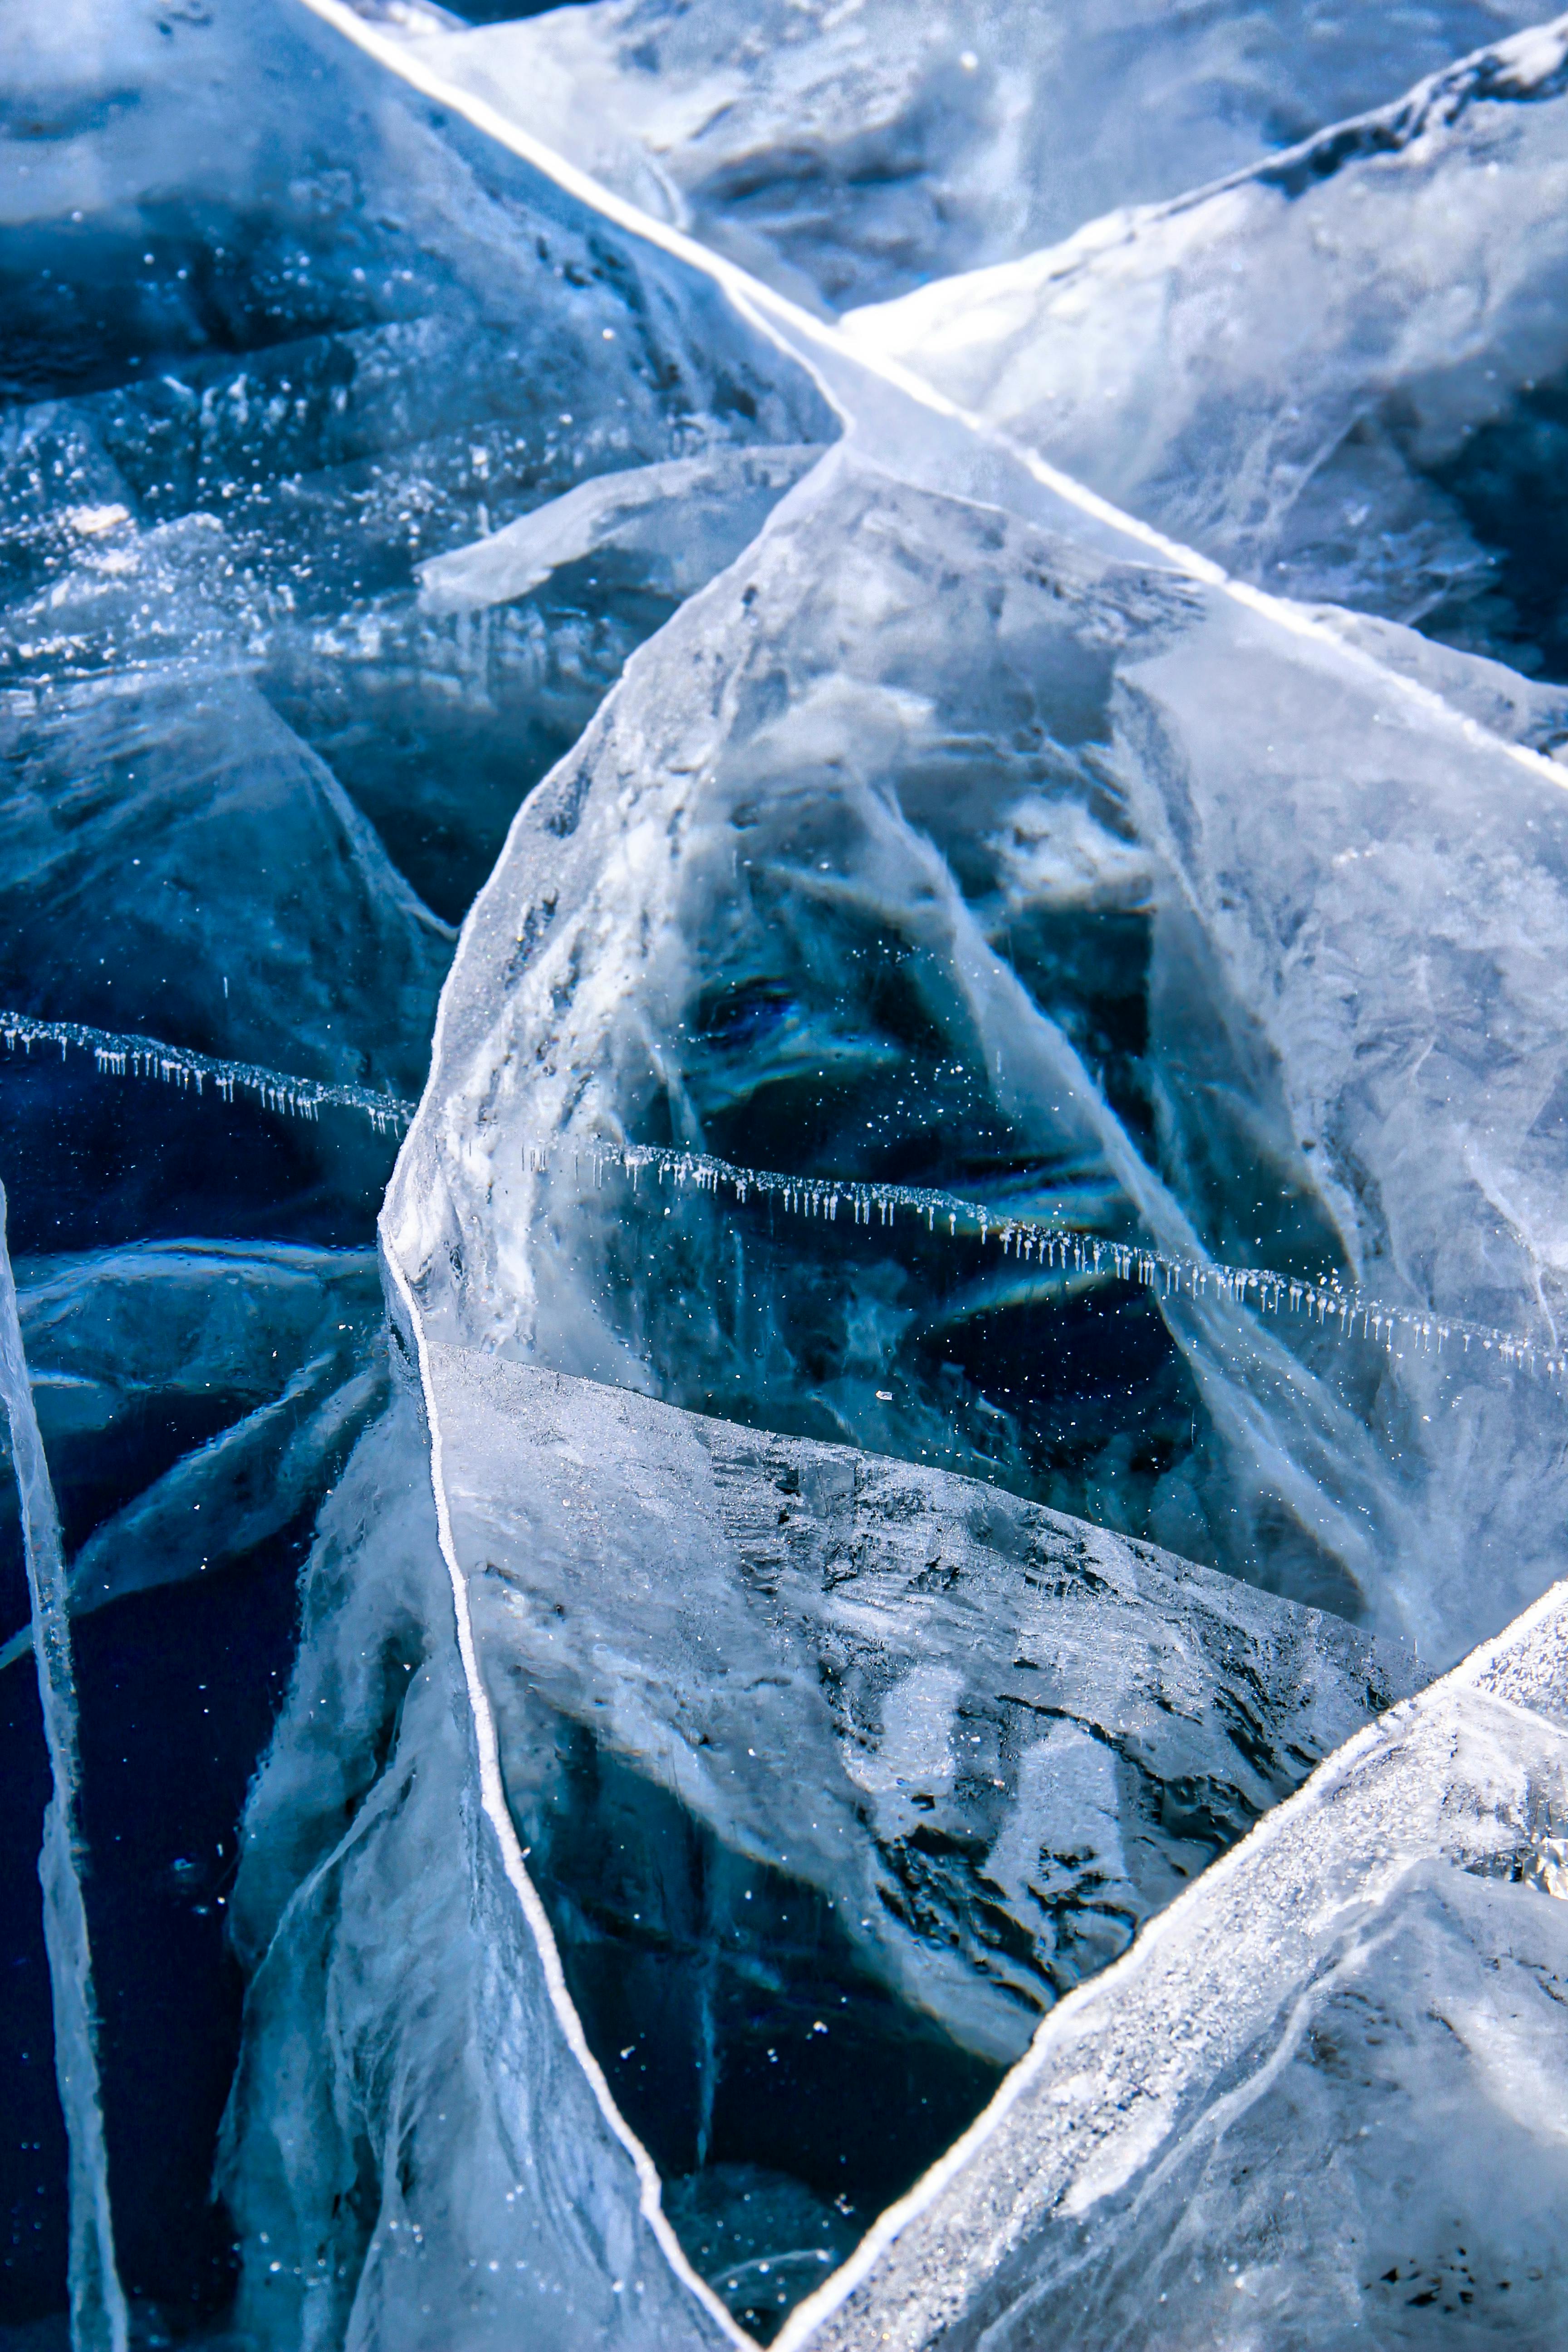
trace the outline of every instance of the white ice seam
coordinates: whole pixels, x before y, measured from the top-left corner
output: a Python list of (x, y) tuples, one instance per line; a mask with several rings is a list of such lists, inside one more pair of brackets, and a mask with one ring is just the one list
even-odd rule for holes
[(1544, 755), (1499, 735), (1458, 710), (1434, 689), (1384, 666), (1373, 655), (1347, 642), (1304, 609), (1233, 579), (1221, 566), (1099, 496), (984, 418), (954, 403), (902, 363), (861, 346), (678, 229), (653, 218), (541, 142), (486, 101), (445, 78), (399, 41), (359, 17), (344, 0), (301, 0), (300, 4), (429, 100), (454, 112), (599, 215), (707, 277), (769, 341), (807, 368), (827, 404), (844, 417), (844, 402), (811, 366), (810, 345), (829, 348), (857, 372), (879, 378), (925, 407), (963, 425), (979, 440), (1001, 451), (1065, 503), (1142, 545), (1187, 574), (1297, 635), (1331, 651), (1426, 716), (1445, 722), (1469, 743), (1499, 751), (1561, 790), (1568, 789), (1568, 772)]
[[(1331, 1281), (1228, 1264), (1203, 1255), (1184, 1256), (931, 1188), (876, 1180), (794, 1175), (746, 1166), (672, 1147), (549, 1140), (521, 1146), (530, 1173), (543, 1171), (570, 1156), (579, 1179), (585, 1162), (595, 1184), (613, 1168), (637, 1181), (641, 1171), (715, 1195), (727, 1187), (742, 1204), (751, 1193), (780, 1201), (787, 1212), (835, 1223), (843, 1209), (856, 1224), (894, 1226), (900, 1212), (938, 1225), (995, 1244), (1020, 1263), (1134, 1284), (1167, 1296), (1221, 1297), (1264, 1313), (1297, 1312), (1353, 1338), (1359, 1318), (1362, 1338), (1394, 1350), (1395, 1336), (1423, 1352), (1469, 1351), (1471, 1341), (1506, 1364), (1560, 1380), (1568, 1374), (1568, 1351), (1427, 1307), (1393, 1306)], [(315, 1120), (323, 1106), (363, 1112), (382, 1133), (413, 1123), (419, 1107), (406, 1099), (189, 1052), (157, 1040), (0, 1011), (0, 1039), (9, 1051), (39, 1044), (92, 1052), (100, 1074), (149, 1077), (201, 1094), (208, 1078), (226, 1103), (239, 1090), (256, 1093), (262, 1108)], [(431, 1071), (441, 1063), (441, 1030), (437, 1018)]]
[(95, 2032), (95, 2008), (89, 1942), (78, 1850), (79, 1716), (68, 1621), (68, 1594), (59, 1520), (32, 1398), (5, 1230), (5, 1195), (0, 1186), (0, 1378), (20, 1507), (42, 1718), (52, 1786), (45, 1815), (38, 1870), (52, 2001), (56, 2074), (68, 2150), (68, 2281), (72, 2352), (127, 2352), (129, 2313), (117, 2268)]
[(591, 2049), (566, 1984), (559, 1950), (546, 1911), (528, 1873), (506, 1798), (494, 1716), (479, 1669), (466, 1580), (457, 1556), (444, 1481), (442, 1432), (425, 1333), (416, 1301), (384, 1223), (381, 1232), (384, 1255), (414, 1336), (429, 1436), (431, 1477), (440, 1548), (451, 1581), (458, 1643), (473, 1723), (479, 1769), (482, 1809), (498, 1841), (506, 1874), (517, 1896), (541, 1962), (552, 2008), (565, 2042), (583, 2070), (606, 2125), (632, 2158), (639, 2184), (639, 2210), (675, 2274), (721, 2327), (731, 2343), (753, 2352), (753, 2340), (736, 2325), (722, 2302), (693, 2269), (661, 2208), (660, 2179), (652, 2159), (618, 2109), (605, 2076)]

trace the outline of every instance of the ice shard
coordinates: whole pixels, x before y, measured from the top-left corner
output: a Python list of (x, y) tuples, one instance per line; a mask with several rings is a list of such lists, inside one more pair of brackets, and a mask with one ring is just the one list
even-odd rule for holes
[(220, 2178), (240, 2232), (244, 2261), (237, 2320), (257, 2344), (513, 2345), (707, 2346), (733, 2339), (721, 2305), (696, 2283), (658, 2212), (653, 2171), (612, 2106), (563, 1992), (548, 1930), (537, 1941), (531, 1891), (488, 1784), (495, 1769), (466, 1686), (415, 1404), (405, 1386), (391, 1418), (364, 1441), (326, 1510), (304, 1593), (305, 1623), (296, 1682), (250, 1807), (234, 1906), (237, 1946), (250, 1968), (246, 2040), (227, 2117)]
[(524, 1818), (542, 1799), (534, 1706), (573, 1718), (702, 1818), (729, 1853), (788, 1869), (826, 1896), (866, 1969), (981, 2055), (1017, 2056), (1039, 2011), (1117, 1949), (1178, 1885), (1374, 1709), (1405, 1694), (1419, 1672), (1407, 1653), (1377, 1654), (1335, 1620), (1272, 1604), (1244, 1587), (963, 1480), (830, 1446), (759, 1435), (640, 1398), (431, 1344), (428, 1370), (455, 1551), (470, 1586), (477, 1650), (497, 1718), (510, 1803)]
[[(437, 1029), (436, 1078), (389, 1194), (384, 1231), (420, 1290), (434, 1332), (755, 1421), (996, 1475), (1058, 1505), (1407, 1633), (1441, 1660), (1549, 1580), (1558, 1411), (1550, 1242), (1563, 803), (1554, 774), (1310, 622), (1246, 603), (993, 468), (986, 504), (897, 478), (840, 447), (779, 505), (750, 555), (682, 610), (521, 818), (465, 935)], [(944, 1182), (992, 1208), (1219, 1262), (1293, 1266), (1319, 1302), (1306, 1328), (1232, 1311), (1226, 1290), (1142, 1304), (986, 1253), (837, 1236), (626, 1181), (582, 1185), (559, 1159), (599, 1139), (712, 1150), (744, 1165)], [(1458, 929), (1514, 1006), (1511, 1062), (1487, 1080), (1487, 1167), (1461, 1141), (1480, 1100), (1451, 1074), (1489, 1001), (1442, 946)], [(1375, 1348), (1368, 1293), (1425, 1317), (1413, 1348)], [(1467, 1320), (1536, 1349), (1543, 1377), (1513, 1378)], [(1410, 1034), (1402, 976), (1420, 956), (1432, 975), (1426, 1025)], [(1500, 899), (1497, 860), (1525, 861), (1531, 891)], [(1067, 1306), (1074, 1349), (1055, 1376), (1044, 1353)], [(1245, 706), (1215, 689), (1238, 666), (1250, 679)], [(1109, 1311), (1122, 1354), (1095, 1370)], [(1471, 1563), (1498, 1530), (1483, 1599)], [(698, 709), (671, 687), (705, 678)]]
[[(594, 2341), (611, 2280), (571, 2250), (584, 2213), (616, 2210), (646, 2296), (639, 2326), (700, 2331), (702, 2317), (636, 2212), (637, 2181), (588, 2106), (587, 2146), (531, 2135), (540, 2085), (577, 2071), (580, 2013), (616, 2102), (658, 2157), (682, 2242), (738, 2314), (773, 2320), (854, 2242), (834, 2212), (875, 2211), (967, 2118), (1038, 2017), (1346, 1735), (1420, 1679), (1415, 1664), (1336, 1622), (963, 1480), (803, 1441), (764, 1437), (591, 1383), (420, 1340), (448, 1566), (460, 1591), (458, 1643), (412, 1402), (365, 1437), (323, 1520), (308, 1580), (301, 1664), (248, 1812), (234, 1920), (252, 1977), (223, 2179), (243, 2235), (247, 2323), (261, 2339), (440, 2341), (457, 2275), (477, 2342), (536, 2313), (567, 2342)], [(815, 2119), (857, 2080), (893, 2099), (914, 2070), (910, 2108), (873, 2109), (851, 2157)], [(814, 2202), (817, 2248), (776, 2302), (766, 2284)], [(575, 2219), (552, 2185), (554, 2163), (584, 2165)], [(695, 1912), (677, 1853), (702, 1855)], [(327, 2076), (306, 2087), (311, 2049), (331, 2050)], [(565, 2031), (543, 1975), (576, 2003)], [(398, 1920), (395, 1958), (376, 1959), (390, 1916)], [(747, 2225), (750, 2262), (725, 2261)]]
[(420, 569), (421, 603), (434, 612), (482, 612), (531, 593), (563, 566), (594, 556), (631, 558), (643, 580), (678, 601), (697, 591), (750, 545), (778, 497), (816, 461), (820, 449), (721, 450), (706, 457), (680, 459), (596, 478), (478, 541), (426, 562)]
[(59, 1522), (33, 1403), (5, 1233), (5, 1198), (0, 1189), (0, 1377), (22, 1517), (35, 1656), (51, 1786), (38, 1868), (54, 2013), (55, 2070), (68, 2145), (68, 2286), (72, 2352), (124, 2352), (130, 2339), (127, 2305), (117, 2266), (95, 2041), (96, 2009), (79, 1845), (78, 1709)]

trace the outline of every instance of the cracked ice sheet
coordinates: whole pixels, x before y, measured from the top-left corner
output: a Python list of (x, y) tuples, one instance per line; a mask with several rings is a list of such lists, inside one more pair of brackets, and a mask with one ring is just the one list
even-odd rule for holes
[(303, 1589), (301, 1647), (289, 1695), (247, 1810), (231, 1929), (249, 1978), (244, 2041), (219, 2148), (218, 2184), (236, 2221), (243, 2262), (236, 2325), (244, 2340), (291, 2352), (302, 2343), (426, 2352), (514, 2347), (703, 2347), (736, 2339), (727, 2323), (672, 2264), (651, 2189), (561, 1996), (553, 1947), (519, 1895), (520, 1872), (482, 1799), (484, 1757), (463, 1675), (417, 1408), (405, 1378), (326, 1505)]
[[(682, 1798), (741, 1870), (771, 1860), (836, 1904), (871, 1976), (898, 1995), (903, 2043), (939, 2030), (1001, 2053), (1020, 2049), (1036, 2010), (1122, 1945), (1133, 1927), (1413, 1672), (1342, 1625), (961, 1480), (702, 1420), (640, 1398), (424, 1342), (425, 1401), (442, 1460), (445, 1531), (437, 1531), (423, 1432), (405, 1374), (325, 1507), (304, 1586), (300, 1662), (247, 1810), (231, 1921), (251, 1988), (219, 2174), (242, 2243), (241, 2326), (258, 2340), (440, 2345), (508, 2342), (670, 2344), (717, 2340), (653, 2234), (647, 2191), (552, 1981), (556, 1953), (514, 1851), (563, 1717)], [(766, 1946), (741, 1963), (748, 2014), (763, 1981), (776, 2036), (792, 1992)], [(810, 1957), (807, 1997), (835, 2025), (821, 2052), (831, 2081), (843, 2024), (826, 1951)], [(464, 1680), (442, 1543), (474, 1633), (473, 1677)], [(740, 1900), (719, 1941), (739, 1950)], [(506, 1785), (487, 1781), (490, 1738)]]
[(679, 223), (784, 291), (837, 307), (870, 300), (1056, 239), (1110, 206), (1169, 196), (1369, 105), (1477, 46), (1532, 20), (1529, 0), (1458, 0), (1373, 12), (1292, 0), (1269, 7), (1170, 8), (1154, 0), (1005, 0), (1001, 5), (951, 0), (911, 9), (898, 0), (770, 0), (739, 13), (724, 0), (606, 0), (470, 31), (424, 7), (384, 11), (366, 3), (364, 13), (400, 26), (426, 60), (654, 215)]
[[(958, 1186), (1031, 1186), (1047, 1213), (1093, 1195), (1112, 1229), (1245, 1262), (1338, 1266), (1374, 1296), (1502, 1327), (1552, 1352), (1561, 1320), (1566, 802), (1551, 769), (1508, 748), (1306, 620), (1202, 584), (1033, 481), (984, 445), (829, 354), (840, 398), (859, 404), (857, 447), (835, 451), (779, 507), (749, 556), (682, 610), (525, 811), (464, 935), (437, 1027), (435, 1078), (388, 1194), (384, 1236), (421, 1290), (434, 1332), (785, 1426), (801, 1379), (786, 1309), (745, 1329), (724, 1304), (720, 1241), (671, 1226), (651, 1256), (639, 1219), (536, 1176), (528, 1145), (668, 1138), (763, 1164), (908, 1173)], [(1169, 1301), (1163, 1310), (1200, 1395), (1208, 1432), (1163, 1487), (1116, 1490), (1124, 1526), (1412, 1634), (1440, 1662), (1499, 1623), (1549, 1580), (1557, 1544), (1561, 1398), (1548, 1380), (1496, 1378), (1480, 1348), (1380, 1354)], [(847, 1441), (919, 1456), (950, 1407), (900, 1350), (910, 1318), (900, 1292), (879, 1325), (848, 1314), (824, 1394)], [(1149, 1042), (1131, 1074), (1096, 1046), (1084, 970), (1052, 927), (1110, 905), (1127, 909), (1126, 961), (1103, 986), (1141, 999)], [(789, 1092), (802, 1057), (826, 1085), (804, 1135)], [(874, 433), (905, 472), (948, 487), (915, 488), (857, 454)], [(940, 1073), (962, 1066), (968, 1094), (952, 1103)], [(910, 1010), (882, 990), (889, 958)], [(1083, 1484), (1050, 1495), (1083, 1514)]]
[(864, 1967), (971, 2051), (1009, 2062), (1056, 1995), (1115, 1956), (1142, 1922), (1331, 1748), (1420, 1678), (1410, 1654), (1369, 1645), (1338, 1620), (1268, 1599), (1238, 1583), (968, 1481), (836, 1447), (747, 1432), (626, 1393), (431, 1343), (429, 1408), (440, 1428), (443, 1482), (514, 1816), (531, 1814), (541, 1704), (665, 1787), (733, 1853), (784, 1870), (827, 1895)]
[(965, 407), (1004, 426), (1076, 477), (1246, 577), (1293, 596), (1346, 603), (1562, 677), (1563, 657), (1552, 572), (1561, 383), (1568, 366), (1565, 18), (1457, 65), (1381, 113), (1339, 126), (1300, 150), (1163, 207), (1111, 213), (1059, 247), (855, 314), (845, 330), (860, 349), (901, 360)]
[(1054, 2012), (986, 2115), (780, 2340), (833, 2352), (872, 2347), (1137, 2347), (1155, 2326), (1162, 2344), (1331, 2352), (1365, 2340), (1421, 2347), (1477, 2327), (1510, 2342), (1549, 2340), (1562, 2307), (1568, 2182), (1562, 2008), (1568, 1979), (1568, 1754), (1562, 1669), (1568, 1589), (1559, 1585), (1503, 1638), (1352, 1743), (1165, 1915), (1121, 1964)]

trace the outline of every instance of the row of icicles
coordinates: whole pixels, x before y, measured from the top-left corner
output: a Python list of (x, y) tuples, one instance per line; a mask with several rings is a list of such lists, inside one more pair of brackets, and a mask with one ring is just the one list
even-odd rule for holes
[[(667, 1147), (595, 1143), (587, 1148), (531, 1143), (524, 1148), (528, 1170), (545, 1173), (570, 1153), (576, 1176), (587, 1160), (598, 1185), (609, 1169), (626, 1173), (636, 1187), (642, 1170), (655, 1171), (658, 1181), (719, 1194), (727, 1190), (742, 1205), (752, 1196), (775, 1199), (789, 1212), (835, 1222), (847, 1207), (855, 1224), (892, 1226), (900, 1210), (923, 1220), (930, 1233), (944, 1219), (949, 1231), (998, 1240), (1005, 1255), (1077, 1273), (1101, 1274), (1168, 1295), (1216, 1296), (1270, 1313), (1300, 1312), (1392, 1349), (1400, 1337), (1427, 1350), (1456, 1340), (1467, 1354), (1474, 1347), (1505, 1363), (1560, 1380), (1568, 1375), (1568, 1356), (1494, 1328), (1370, 1299), (1329, 1279), (1313, 1281), (1261, 1268), (1236, 1268), (1204, 1260), (1185, 1259), (1037, 1218), (1014, 1215), (942, 1190), (893, 1183), (794, 1175), (739, 1167), (714, 1157)], [(247, 1092), (265, 1108), (315, 1120), (322, 1108), (344, 1108), (367, 1116), (381, 1134), (405, 1130), (418, 1109), (414, 1102), (351, 1085), (332, 1085), (168, 1046), (157, 1041), (12, 1013), (0, 1013), (0, 1033), (9, 1051), (42, 1045), (91, 1052), (100, 1074), (146, 1076), (201, 1093), (209, 1078), (224, 1101)]]

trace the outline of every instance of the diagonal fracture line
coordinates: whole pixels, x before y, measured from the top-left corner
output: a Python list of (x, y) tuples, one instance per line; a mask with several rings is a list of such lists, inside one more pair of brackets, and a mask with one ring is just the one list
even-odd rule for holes
[[(1327, 1277), (1311, 1278), (1169, 1255), (1051, 1219), (1019, 1213), (944, 1190), (870, 1180), (798, 1175), (740, 1166), (710, 1155), (671, 1148), (588, 1139), (522, 1145), (526, 1171), (549, 1173), (570, 1156), (575, 1178), (590, 1168), (596, 1187), (610, 1170), (628, 1175), (635, 1190), (641, 1173), (744, 1202), (752, 1196), (774, 1200), (790, 1212), (835, 1222), (843, 1208), (856, 1225), (892, 1227), (900, 1213), (923, 1221), (929, 1233), (945, 1219), (949, 1233), (994, 1241), (1020, 1261), (1142, 1286), (1159, 1295), (1222, 1299), (1267, 1313), (1304, 1313), (1321, 1326), (1380, 1343), (1392, 1352), (1398, 1339), (1427, 1353), (1449, 1345), (1562, 1381), (1568, 1378), (1568, 1356), (1502, 1330), (1421, 1308), (1391, 1306)], [(264, 1108), (315, 1120), (323, 1107), (353, 1110), (369, 1117), (378, 1132), (402, 1131), (413, 1122), (419, 1106), (407, 1099), (196, 1054), (150, 1038), (0, 1011), (0, 1037), (8, 1048), (58, 1045), (62, 1061), (72, 1047), (92, 1053), (100, 1074), (147, 1076), (202, 1093), (209, 1078), (226, 1102), (241, 1090), (255, 1094)]]
[[(1376, 656), (1342, 639), (1304, 606), (1237, 579), (1215, 562), (1078, 481), (994, 423), (954, 402), (900, 360), (847, 338), (837, 322), (816, 316), (687, 232), (650, 215), (536, 138), (496, 107), (440, 73), (397, 35), (357, 14), (353, 0), (300, 0), (300, 5), (418, 94), (467, 122), (603, 219), (691, 268), (720, 289), (739, 313), (813, 373), (829, 407), (846, 416), (845, 403), (826, 382), (813, 352), (826, 352), (864, 378), (879, 379), (929, 412), (958, 423), (978, 442), (1003, 454), (1047, 491), (1293, 636), (1321, 645), (1351, 669), (1465, 740), (1568, 790), (1563, 766), (1531, 747), (1497, 734), (1419, 680), (1386, 667)], [(1321, 133), (1268, 160), (1275, 167), (1310, 152)]]

